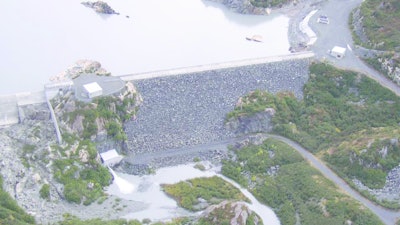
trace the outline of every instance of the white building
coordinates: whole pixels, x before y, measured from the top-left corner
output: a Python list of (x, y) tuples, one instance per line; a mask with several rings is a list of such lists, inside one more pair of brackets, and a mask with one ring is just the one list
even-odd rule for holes
[(106, 152), (100, 153), (100, 156), (102, 160), (104, 165), (107, 166), (112, 166), (119, 163), (123, 158), (122, 156), (118, 154), (118, 152), (114, 149), (113, 149)]
[(97, 82), (93, 82), (91, 83), (90, 83), (83, 85), (85, 91), (88, 97), (89, 98), (93, 98), (99, 96), (101, 96), (103, 93), (103, 91), (99, 84)]
[(345, 55), (346, 49), (342, 47), (336, 46), (335, 45), (332, 49), (331, 51), (330, 49), (330, 55), (331, 55), (337, 58), (338, 59), (340, 59), (344, 57)]

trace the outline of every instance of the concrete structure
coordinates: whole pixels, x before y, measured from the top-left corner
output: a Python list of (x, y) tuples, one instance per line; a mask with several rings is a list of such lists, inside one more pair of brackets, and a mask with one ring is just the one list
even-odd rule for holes
[(93, 82), (91, 83), (90, 83), (83, 85), (85, 91), (88, 97), (91, 98), (97, 97), (102, 95), (103, 94), (103, 90), (97, 82)]
[(102, 89), (102, 93), (101, 96), (108, 96), (113, 94), (118, 93), (125, 87), (126, 82), (122, 80), (121, 79), (120, 77), (112, 76), (99, 76), (95, 74), (83, 74), (78, 77), (74, 79), (73, 80), (73, 84), (75, 91), (75, 96), (78, 100), (86, 102), (91, 102), (93, 97), (94, 96), (90, 97), (88, 95), (88, 91), (86, 90), (85, 85), (93, 83), (97, 83), (100, 88)]
[(340, 59), (344, 57), (345, 55), (346, 49), (342, 47), (336, 46), (335, 45), (329, 53), (331, 53), (329, 54), (337, 58), (338, 59)]
[(231, 68), (237, 68), (245, 66), (253, 65), (257, 65), (276, 62), (302, 59), (311, 58), (315, 56), (313, 52), (308, 51), (304, 52), (293, 53), (285, 55), (273, 56), (259, 58), (248, 59), (242, 60), (225, 62), (212, 64), (195, 66), (180, 68), (165, 70), (148, 72), (132, 74), (122, 75), (118, 76), (124, 81), (129, 81), (149, 79), (160, 77), (174, 76), (178, 75), (194, 73), (216, 70)]
[(315, 32), (309, 27), (309, 22), (310, 18), (319, 10), (313, 10), (299, 23), (299, 27), (300, 31), (308, 37), (309, 41), (307, 42), (307, 46), (311, 46), (312, 45), (317, 41), (317, 36)]
[(104, 165), (108, 166), (112, 166), (119, 163), (123, 158), (122, 156), (118, 154), (118, 152), (114, 149), (113, 149), (103, 153), (100, 153), (100, 156), (102, 160)]

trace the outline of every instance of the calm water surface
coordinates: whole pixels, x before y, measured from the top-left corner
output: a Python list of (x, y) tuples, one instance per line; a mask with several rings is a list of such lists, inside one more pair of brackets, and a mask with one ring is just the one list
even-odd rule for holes
[[(221, 5), (200, 0), (119, 0), (107, 1), (112, 8), (121, 13), (120, 15), (100, 15), (80, 4), (81, 0), (6, 0), (0, 2), (0, 8), (4, 9), (0, 15), (0, 95), (18, 92), (41, 90), (50, 77), (58, 74), (80, 59), (88, 59), (100, 61), (103, 66), (114, 75), (118, 75), (173, 68), (284, 54), (288, 53), (289, 44), (287, 38), (288, 18), (280, 15), (266, 16), (255, 16), (234, 14)], [(262, 35), (265, 42), (261, 43), (246, 41), (245, 36)]]

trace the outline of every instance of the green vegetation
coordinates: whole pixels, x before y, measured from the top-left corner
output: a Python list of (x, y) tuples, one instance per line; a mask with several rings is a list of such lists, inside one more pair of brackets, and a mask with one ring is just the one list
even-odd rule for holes
[(367, 47), (375, 49), (390, 51), (394, 50), (396, 47), (400, 47), (400, 2), (397, 0), (388, 0), (384, 1), (372, 0), (367, 0), (362, 3), (361, 8), (361, 15), (363, 18), (363, 27), (367, 36), (369, 40), (369, 43), (363, 43)]
[[(399, 55), (400, 47), (400, 4), (398, 0), (379, 1), (375, 0), (366, 0), (361, 4), (360, 11), (360, 17), (362, 17), (362, 22), (363, 30), (366, 36), (367, 40), (363, 40), (359, 37), (353, 27), (353, 38), (356, 43), (367, 48), (379, 50), (381, 51), (377, 56), (362, 58), (366, 62), (387, 77), (399, 84), (398, 78), (394, 72), (396, 68), (400, 68), (400, 59)], [(353, 26), (353, 21), (350, 21), (350, 26)], [(389, 62), (390, 68), (387, 68), (388, 64)]]
[(342, 194), (333, 183), (321, 175), (316, 169), (312, 167), (293, 149), (287, 145), (279, 141), (272, 139), (267, 139), (261, 146), (248, 146), (235, 151), (237, 158), (235, 161), (225, 161), (222, 170), (223, 174), (243, 184), (262, 202), (272, 207), (277, 214), (282, 224), (287, 225), (296, 224), (296, 214), (302, 224), (312, 225), (323, 224), (328, 225), (345, 224), (347, 220), (351, 221), (353, 225), (358, 224), (382, 224), (377, 217), (354, 200), (346, 195)]
[(90, 139), (92, 136), (97, 134), (99, 128), (96, 120), (102, 121), (106, 123), (104, 125), (107, 131), (108, 136), (115, 140), (120, 141), (126, 140), (126, 135), (122, 127), (122, 123), (132, 117), (135, 111), (128, 113), (129, 112), (128, 108), (135, 104), (134, 98), (126, 98), (122, 101), (118, 98), (110, 96), (103, 97), (94, 99), (92, 103), (76, 102), (77, 110), (64, 114), (64, 120), (73, 123), (76, 119), (79, 116), (83, 117), (83, 122), (82, 120), (84, 130), (82, 135), (84, 139)]
[(63, 139), (65, 143), (64, 146), (52, 146), (52, 148), (57, 150), (61, 158), (54, 161), (55, 177), (60, 183), (64, 184), (64, 195), (67, 200), (74, 203), (88, 205), (100, 198), (100, 203), (104, 197), (103, 188), (111, 183), (111, 176), (107, 168), (103, 167), (99, 161), (97, 149), (91, 139), (98, 134), (100, 129), (105, 129), (108, 136), (116, 141), (122, 141), (126, 140), (126, 135), (123, 129), (122, 124), (136, 112), (135, 102), (135, 98), (131, 96), (126, 96), (123, 100), (114, 96), (107, 96), (105, 97), (96, 98), (90, 103), (86, 103), (74, 100), (68, 97), (54, 100), (53, 104), (62, 107), (74, 109), (73, 111), (68, 111), (63, 114), (61, 119), (71, 125), (82, 122), (82, 126), (83, 130), (74, 130), (72, 133), (64, 129), (62, 133)]
[[(383, 186), (387, 173), (396, 166), (400, 160), (399, 144), (395, 142), (391, 143), (392, 138), (397, 139), (400, 135), (397, 125), (400, 121), (400, 98), (374, 81), (356, 72), (339, 70), (327, 64), (318, 63), (310, 66), (310, 78), (304, 89), (304, 100), (297, 100), (292, 94), (282, 93), (275, 95), (264, 92), (256, 91), (244, 97), (242, 101), (244, 104), (229, 114), (227, 118), (242, 116), (248, 116), (270, 107), (277, 111), (273, 119), (275, 132), (299, 142), (309, 150), (326, 160), (333, 169), (341, 176), (350, 181), (355, 177), (371, 188), (379, 188)], [(236, 172), (230, 170), (238, 179), (240, 172), (238, 168)]]
[(63, 221), (58, 223), (60, 225), (140, 225), (144, 224), (161, 225), (182, 225), (191, 224), (189, 219), (185, 218), (181, 218), (173, 219), (172, 221), (164, 223), (164, 222), (151, 223), (149, 219), (145, 219), (143, 223), (142, 223), (137, 220), (124, 220), (126, 219), (110, 220), (94, 219), (86, 220), (82, 220), (74, 216), (67, 214), (68, 215), (64, 215), (64, 219)]
[(48, 184), (43, 184), (39, 192), (40, 193), (40, 197), (44, 199), (49, 199), (50, 197), (50, 185)]
[(64, 215), (64, 220), (60, 222), (59, 221), (59, 225), (106, 225), (141, 225), (141, 223), (140, 222), (136, 220), (132, 220), (128, 221), (124, 219), (114, 220), (90, 219), (92, 220), (82, 220), (74, 216), (68, 215)]
[(3, 179), (0, 175), (0, 224), (5, 225), (9, 224), (18, 225), (22, 225), (35, 224), (35, 221), (33, 217), (27, 214), (24, 210), (20, 208), (16, 202), (3, 188)]
[(104, 195), (103, 191), (103, 187), (108, 186), (112, 178), (107, 168), (104, 167), (96, 160), (97, 156), (97, 151), (93, 142), (87, 140), (81, 141), (76, 150), (72, 151), (70, 146), (67, 146), (64, 155), (69, 155), (62, 159), (54, 160), (54, 166), (55, 170), (54, 175), (57, 180), (64, 185), (64, 193), (66, 200), (79, 204), (83, 201), (83, 204), (88, 205), (95, 201), (100, 197)]
[(36, 147), (35, 145), (25, 144), (24, 145), (22, 148), (22, 154), (20, 158), (23, 165), (27, 168), (29, 168), (30, 167), (29, 160), (30, 155), (35, 151)]
[(178, 204), (182, 207), (186, 209), (194, 211), (204, 209), (202, 208), (195, 207), (200, 203), (198, 199), (200, 198), (204, 199), (208, 202), (213, 204), (217, 204), (225, 200), (240, 200), (247, 201), (246, 197), (236, 188), (219, 177), (216, 176), (208, 178), (197, 178), (186, 181), (183, 181), (176, 184), (166, 184), (162, 185), (166, 193), (170, 195), (177, 200)]
[(200, 163), (196, 163), (194, 166), (194, 168), (195, 168), (201, 171), (205, 171), (206, 169), (204, 165)]

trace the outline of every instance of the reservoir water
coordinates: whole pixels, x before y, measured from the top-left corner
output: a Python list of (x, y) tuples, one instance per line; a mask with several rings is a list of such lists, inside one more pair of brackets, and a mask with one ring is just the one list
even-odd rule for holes
[[(287, 33), (289, 18), (282, 15), (259, 16), (235, 14), (220, 4), (199, 0), (107, 0), (108, 4), (121, 15), (100, 15), (80, 4), (81, 0), (35, 0), (0, 1), (0, 8), (4, 9), (0, 15), (0, 95), (29, 91), (41, 90), (50, 77), (60, 73), (80, 59), (89, 59), (98, 61), (114, 75), (118, 75), (223, 62), (244, 59), (286, 54), (289, 47)], [(246, 41), (245, 36), (262, 35), (263, 42)]]

